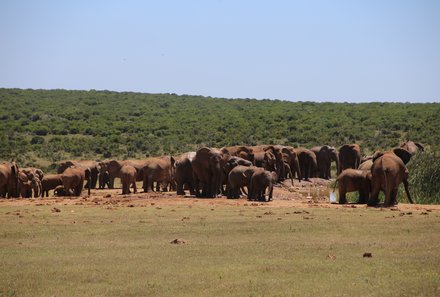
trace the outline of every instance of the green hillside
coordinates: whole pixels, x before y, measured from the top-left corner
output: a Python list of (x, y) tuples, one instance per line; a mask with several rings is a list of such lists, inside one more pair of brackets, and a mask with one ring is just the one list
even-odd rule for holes
[(198, 96), (167, 94), (149, 94), (125, 92), (94, 91), (42, 90), (0, 89), (0, 159), (15, 159), (26, 165), (38, 164), (43, 167), (65, 158), (131, 158), (189, 151), (205, 145), (219, 147), (227, 145), (274, 143), (308, 147), (319, 144), (331, 144), (336, 146), (354, 142), (360, 143), (366, 154), (377, 148), (388, 148), (398, 145), (402, 140), (409, 139), (423, 143), (433, 150), (438, 150), (440, 141), (440, 104), (376, 103), (357, 104), (340, 103), (291, 102), (278, 100), (224, 99)]

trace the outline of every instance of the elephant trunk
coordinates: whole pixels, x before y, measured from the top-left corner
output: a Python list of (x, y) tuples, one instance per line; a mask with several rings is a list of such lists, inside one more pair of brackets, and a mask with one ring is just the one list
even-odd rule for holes
[(340, 173), (340, 168), (339, 159), (337, 154), (335, 154), (334, 160), (336, 164), (336, 172), (338, 176)]

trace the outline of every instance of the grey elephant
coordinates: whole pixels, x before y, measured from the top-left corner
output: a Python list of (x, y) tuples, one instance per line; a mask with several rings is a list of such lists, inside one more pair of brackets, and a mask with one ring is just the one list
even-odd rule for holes
[(336, 171), (339, 175), (339, 162), (338, 151), (334, 147), (327, 145), (322, 146), (317, 146), (310, 149), (316, 156), (317, 164), (317, 169), (315, 175), (317, 177), (325, 179), (331, 179), (331, 162), (335, 162), (336, 166)]
[[(273, 185), (277, 182), (278, 178), (276, 172), (271, 172), (260, 168), (255, 171), (252, 175), (250, 182), (250, 187), (248, 196), (249, 200), (270, 201), (273, 199)], [(266, 200), (266, 190), (267, 192), (268, 200)]]
[(226, 190), (227, 194), (227, 198), (240, 198), (240, 189), (246, 194), (243, 187), (247, 187), (249, 193), (250, 184), (251, 178), (253, 174), (256, 170), (261, 170), (261, 168), (253, 166), (248, 166), (238, 165), (232, 169), (229, 173), (228, 177), (228, 181)]

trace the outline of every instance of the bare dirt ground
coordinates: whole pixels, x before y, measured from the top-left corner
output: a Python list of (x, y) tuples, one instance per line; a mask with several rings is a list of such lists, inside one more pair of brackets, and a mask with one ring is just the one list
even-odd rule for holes
[[(314, 207), (325, 208), (366, 208), (366, 205), (350, 204), (342, 205), (329, 203), (329, 192), (332, 190), (328, 187), (329, 181), (317, 178), (313, 178), (310, 182), (304, 181), (300, 183), (296, 179), (292, 186), (290, 181), (286, 181), (282, 184), (275, 187), (273, 201), (265, 202), (248, 201), (245, 197), (238, 199), (226, 199), (226, 197), (216, 198), (197, 198), (188, 195), (184, 196), (179, 196), (174, 192), (152, 192), (146, 193), (140, 192), (127, 195), (121, 195), (121, 189), (114, 189), (92, 190), (90, 196), (87, 196), (87, 192), (84, 190), (81, 197), (56, 197), (52, 196), (43, 198), (28, 198), (0, 199), (0, 206), (49, 205), (74, 205), (97, 206), (111, 207), (112, 206), (135, 207), (140, 207), (148, 205), (188, 205), (211, 206), (247, 206), (280, 208), (287, 207), (310, 208)], [(400, 203), (388, 209), (403, 211), (440, 211), (440, 205), (425, 205)]]

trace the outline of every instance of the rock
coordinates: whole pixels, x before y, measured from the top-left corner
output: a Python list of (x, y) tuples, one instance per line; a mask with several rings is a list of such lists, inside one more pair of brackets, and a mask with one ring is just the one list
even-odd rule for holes
[(371, 258), (372, 257), (372, 253), (366, 252), (363, 254), (364, 259), (365, 258)]
[(183, 239), (175, 239), (171, 241), (170, 244), (187, 244), (187, 241)]

